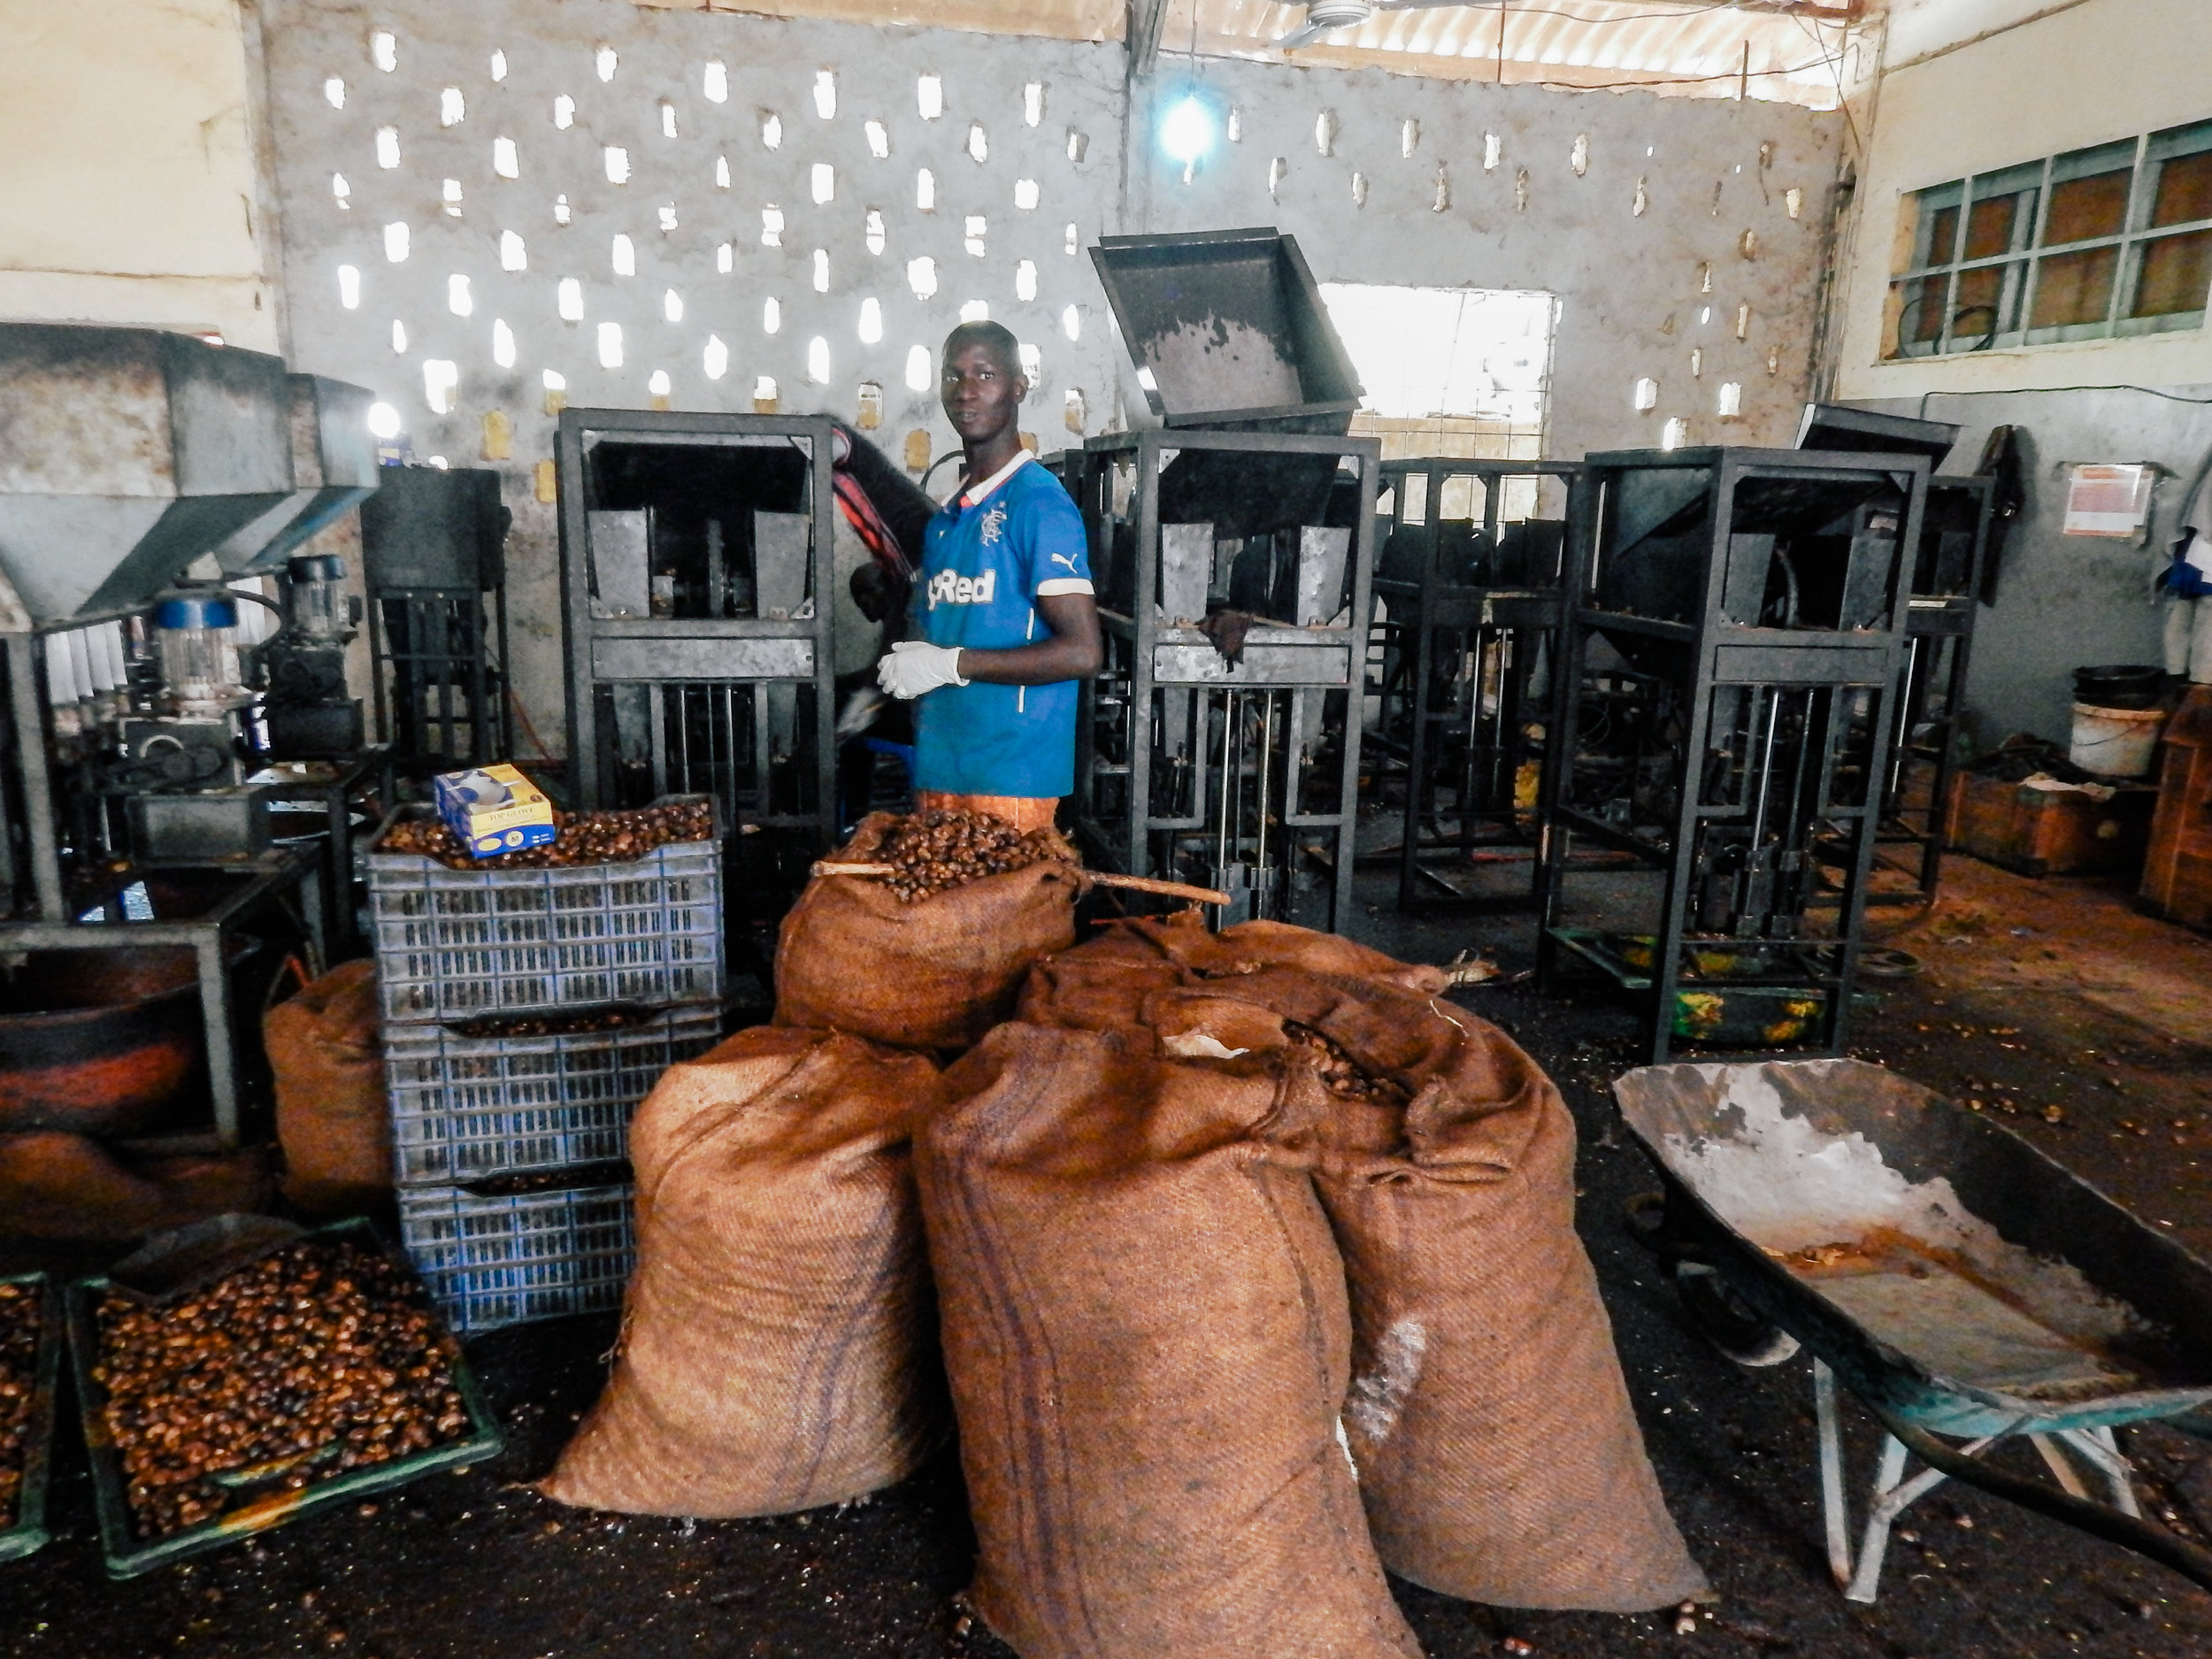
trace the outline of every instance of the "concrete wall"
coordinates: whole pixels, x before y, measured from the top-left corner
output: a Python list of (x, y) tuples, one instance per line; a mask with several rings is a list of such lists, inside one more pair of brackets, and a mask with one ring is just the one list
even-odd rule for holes
[(2158, 661), (2160, 618), (2148, 586), (2182, 509), (2176, 480), (2162, 483), (2149, 547), (2059, 534), (2070, 462), (2154, 460), (2185, 476), (2212, 442), (2212, 412), (2195, 403), (2212, 377), (2212, 334), (2200, 330), (1882, 362), (1883, 308), (1909, 192), (1962, 176), (2212, 116), (2201, 66), (2212, 41), (2212, 14), (2197, 0), (1901, 0), (1892, 13), (1869, 141), (1836, 289), (1834, 395), (1896, 411), (1959, 422), (1965, 427), (1947, 470), (1970, 471), (1992, 426), (2013, 423), (2029, 434), (2031, 503), (2013, 532), (1996, 605), (1981, 612), (1967, 702), (1976, 739), (1990, 744), (2017, 730), (2063, 741), (2070, 728), (2070, 670), (2094, 663)]
[[(905, 387), (909, 348), (935, 346), (972, 299), (1043, 353), (1031, 425), (1048, 451), (1078, 439), (1062, 422), (1067, 391), (1082, 390), (1091, 433), (1111, 419), (1125, 363), (1086, 251), (1101, 233), (1278, 224), (1295, 234), (1322, 280), (1544, 288), (1563, 296), (1548, 453), (1656, 443), (1670, 417), (1685, 420), (1689, 442), (1786, 442), (1802, 399), (1842, 119), (1795, 107), (1437, 82), (1379, 73), (1205, 62), (1203, 88), (1241, 130), (1187, 182), (1156, 144), (1151, 93), (1125, 123), (1121, 47), (637, 7), (624, 1), (262, 0), (294, 364), (370, 386), (403, 414), (417, 453), (477, 465), (488, 411), (513, 423), (506, 495), (517, 516), (509, 551), (517, 687), (538, 730), (560, 747), (557, 532), (529, 473), (552, 450), (541, 373), (561, 373), (569, 403), (645, 407), (660, 371), (675, 408), (749, 410), (757, 376), (774, 378), (783, 410), (852, 413), (864, 379), (885, 388), (887, 448), (922, 426), (941, 454), (952, 445), (931, 393)], [(433, 410), (424, 363), (452, 364), (459, 382), (449, 409)], [(921, 119), (917, 77), (941, 77), (943, 115)], [(621, 327), (621, 366), (600, 365), (599, 325)], [(558, 316), (557, 282), (580, 284), (582, 320)], [(494, 172), (495, 139), (515, 140), (518, 178)], [(1661, 386), (1658, 407), (1636, 412), (1631, 388), (1644, 375)], [(935, 294), (913, 292), (908, 262), (934, 260)], [(827, 380), (809, 380), (808, 344), (819, 336), (830, 353)], [(611, 250), (617, 234), (632, 239), (636, 274), (617, 274)], [(816, 113), (818, 71), (835, 76), (835, 116)], [(1742, 387), (1742, 418), (1718, 419), (1718, 388)], [(880, 305), (881, 341), (859, 338), (862, 302)], [(502, 233), (520, 236), (525, 270), (502, 269)], [(762, 245), (763, 208), (782, 211), (781, 247)], [(726, 100), (704, 96), (708, 62), (726, 65)], [(935, 211), (917, 210), (917, 169), (933, 173)], [(407, 226), (407, 257), (387, 257), (386, 226)], [(393, 69), (374, 66), (371, 37), (394, 35)], [(494, 362), (495, 322), (512, 335), (514, 364)], [(835, 170), (831, 200), (812, 200), (816, 164)], [(398, 165), (379, 165), (377, 132), (394, 129)], [(607, 147), (626, 151), (630, 178), (609, 181)], [(864, 122), (881, 120), (890, 156), (872, 156)], [(444, 88), (459, 91), (463, 119), (441, 124)], [(1026, 123), (1024, 87), (1043, 88), (1039, 124)], [(728, 352), (720, 378), (706, 372), (710, 335)], [(1188, 75), (1168, 65), (1156, 96), (1177, 95)], [(358, 273), (358, 304), (344, 305), (340, 267)], [(884, 250), (867, 245), (868, 210), (882, 213)], [(468, 279), (468, 315), (452, 310), (453, 277)], [(980, 255), (966, 248), (969, 216), (985, 219)], [(556, 97), (574, 99), (573, 125), (554, 126)], [(763, 145), (762, 119), (780, 119), (780, 147)], [(1330, 155), (1316, 140), (1323, 112), (1334, 118)], [(968, 153), (972, 124), (983, 127), (987, 159)], [(598, 76), (599, 46), (615, 50), (612, 79)]]
[[(1839, 310), (1834, 390), (1847, 400), (1916, 396), (1924, 392), (2009, 390), (2110, 384), (2170, 386), (2212, 380), (2212, 333), (2200, 330), (1885, 362), (1883, 321), (1888, 280), (1900, 257), (1906, 195), (1950, 180), (2212, 116), (2203, 65), (2212, 47), (2212, 12), (2199, 0), (2087, 0), (1964, 44), (1928, 31), (1926, 19), (1899, 18), (1886, 54), (1893, 62), (1929, 51), (1940, 53), (1882, 75), (1855, 201), (1856, 219), (1838, 282)], [(2026, 6), (1979, 0), (1983, 27), (2001, 27)]]
[[(2162, 612), (2151, 584), (2180, 525), (2185, 480), (2212, 445), (2212, 386), (2171, 388), (2166, 396), (2130, 389), (2006, 393), (1874, 402), (1870, 407), (1959, 423), (1964, 430), (1946, 471), (1970, 472), (1992, 426), (2012, 424), (2024, 432), (2030, 500), (2008, 535), (1995, 605), (1979, 611), (1969, 678), (1967, 721), (1973, 744), (1988, 749), (2018, 731), (2062, 741), (2070, 736), (2072, 669), (2102, 663), (2160, 663)], [(2160, 480), (2147, 543), (2061, 534), (2070, 463), (2156, 461), (2176, 475)]]
[(259, 196), (249, 91), (257, 81), (235, 0), (0, 0), (0, 319), (116, 322), (221, 333), (232, 343), (270, 351), (280, 346), (276, 299), (263, 256), (270, 228)]
[[(1683, 419), (1688, 443), (1790, 442), (1805, 397), (1830, 200), (1844, 127), (1841, 117), (1782, 104), (1721, 102), (1413, 79), (1381, 73), (1215, 61), (1203, 65), (1201, 95), (1238, 111), (1244, 135), (1185, 181), (1150, 140), (1155, 113), (1141, 106), (1133, 125), (1132, 217), (1159, 231), (1272, 223), (1294, 234), (1322, 281), (1549, 290), (1561, 297), (1546, 454), (1658, 445), (1669, 419)], [(1725, 422), (1716, 413), (1720, 386), (1741, 387), (1741, 417)], [(1179, 97), (1190, 83), (1164, 68), (1153, 104)], [(1634, 381), (1655, 380), (1659, 402), (1648, 413), (1633, 409)], [(1330, 155), (1320, 154), (1317, 127), (1325, 114), (1336, 123)], [(1268, 176), (1279, 159), (1280, 182), (1271, 199)], [(1406, 155), (1408, 122), (1418, 131)]]

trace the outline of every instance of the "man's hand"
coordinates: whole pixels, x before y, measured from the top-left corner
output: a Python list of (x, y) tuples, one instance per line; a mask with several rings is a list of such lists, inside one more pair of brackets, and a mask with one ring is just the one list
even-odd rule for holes
[(878, 683), (883, 690), (899, 700), (911, 700), (943, 686), (964, 686), (970, 682), (957, 672), (961, 649), (943, 647), (919, 641), (899, 641), (878, 664)]

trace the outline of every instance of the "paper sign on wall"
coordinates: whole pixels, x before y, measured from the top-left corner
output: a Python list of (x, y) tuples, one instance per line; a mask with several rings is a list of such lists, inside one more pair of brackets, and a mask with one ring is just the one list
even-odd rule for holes
[(2149, 464), (2126, 465), (2079, 465), (2073, 468), (2067, 497), (2062, 534), (2134, 539), (2142, 532), (2158, 470)]

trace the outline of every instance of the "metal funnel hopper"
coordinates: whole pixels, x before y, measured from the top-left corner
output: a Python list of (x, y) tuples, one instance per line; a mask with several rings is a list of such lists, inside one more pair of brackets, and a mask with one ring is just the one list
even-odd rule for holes
[(365, 422), (375, 394), (366, 388), (320, 376), (290, 374), (290, 434), (294, 485), (292, 495), (223, 541), (212, 551), (226, 574), (234, 576), (278, 571), (297, 547), (379, 486), (377, 444)]
[(33, 624), (46, 624), (128, 607), (150, 599), (194, 559), (290, 496), (294, 486), (288, 378), (280, 359), (156, 330), (45, 324), (0, 324), (0, 566)]

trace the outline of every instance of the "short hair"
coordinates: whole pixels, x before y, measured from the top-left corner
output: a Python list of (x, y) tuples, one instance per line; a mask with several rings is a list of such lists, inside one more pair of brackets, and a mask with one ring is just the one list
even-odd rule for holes
[(1023, 373), (1018, 339), (1005, 326), (987, 319), (960, 323), (946, 338), (940, 363), (947, 361), (967, 346), (983, 347), (999, 368), (1013, 377)]

